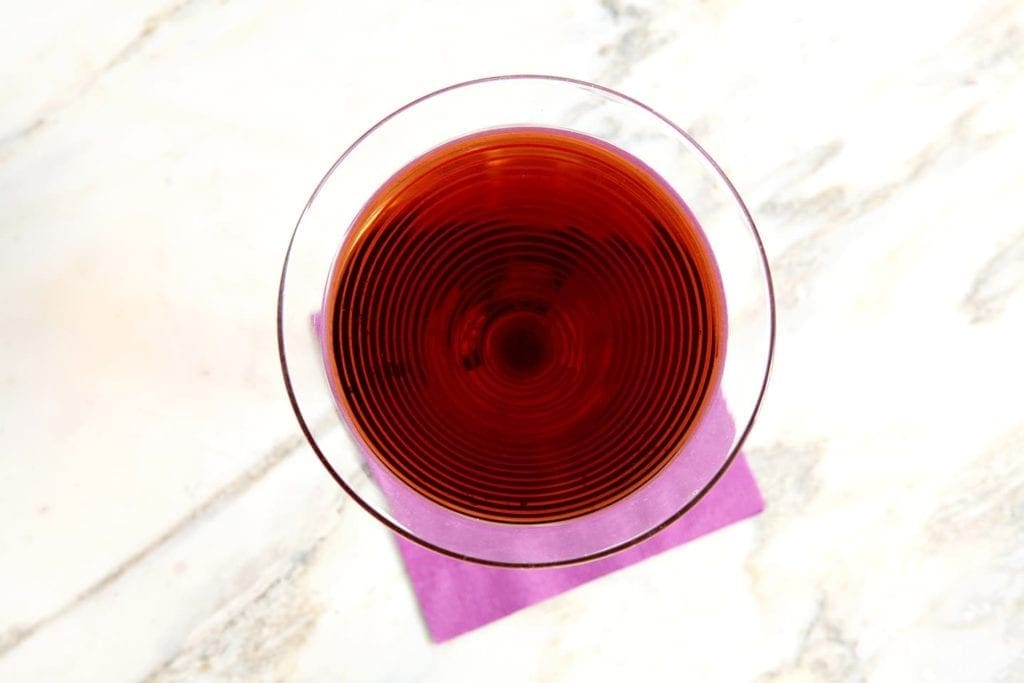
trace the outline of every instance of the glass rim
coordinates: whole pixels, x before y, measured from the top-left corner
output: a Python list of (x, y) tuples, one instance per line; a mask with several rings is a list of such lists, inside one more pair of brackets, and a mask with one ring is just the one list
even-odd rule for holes
[[(714, 158), (687, 132), (667, 117), (638, 100), (611, 88), (576, 78), (541, 74), (506, 74), (473, 79), (448, 85), (413, 99), (380, 119), (354, 140), (330, 166), (315, 187), (299, 216), (288, 243), (279, 283), (276, 317), (278, 352), (282, 375), (290, 404), (304, 436), (320, 462), (338, 485), (363, 509), (393, 532), (418, 545), (452, 558), (481, 565), (506, 568), (546, 568), (581, 564), (609, 556), (639, 544), (671, 525), (696, 506), (719, 481), (741, 451), (761, 409), (774, 362), (777, 326), (774, 287), (766, 251), (755, 223), (745, 203), (732, 182)], [(737, 424), (735, 441), (719, 469), (694, 496), (666, 519), (637, 535), (608, 547), (576, 558), (543, 562), (512, 562), (472, 556), (449, 549), (420, 537), (388, 517), (368, 502), (338, 473), (322, 450), (300, 406), (290, 376), (284, 338), (284, 303), (286, 282), (296, 237), (305, 217), (332, 174), (362, 142), (389, 121), (422, 102), (462, 88), (503, 81), (535, 81), (559, 83), (580, 87), (608, 95), (637, 107), (661, 120), (682, 137), (721, 180), (742, 213), (755, 246), (763, 275), (767, 299), (768, 331), (765, 368), (750, 415), (744, 417), (745, 424)]]

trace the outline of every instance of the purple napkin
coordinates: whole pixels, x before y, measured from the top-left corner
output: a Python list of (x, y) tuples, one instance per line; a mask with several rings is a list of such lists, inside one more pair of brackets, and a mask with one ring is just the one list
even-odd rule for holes
[(401, 537), (396, 538), (428, 629), (434, 641), (442, 642), (491, 622), (509, 614), (740, 520), (753, 516), (763, 510), (764, 503), (755, 480), (741, 453), (712, 489), (683, 517), (642, 543), (614, 555), (591, 562), (574, 566), (527, 570), (489, 567), (458, 560), (430, 551)]
[[(605, 575), (761, 512), (764, 502), (756, 482), (743, 456), (739, 454), (710, 491), (687, 513), (654, 536), (622, 552), (591, 562), (573, 566), (541, 569), (511, 569), (491, 567), (458, 560), (434, 552), (396, 535), (397, 543), (430, 634), (436, 642), (442, 642)], [(733, 436), (733, 422), (720, 398), (712, 404), (714, 426), (701, 444), (702, 448), (716, 449)], [(317, 338), (322, 337), (322, 318), (314, 313), (310, 320)], [(395, 488), (387, 494), (393, 499), (403, 494)], [(370, 470), (381, 473), (370, 460)]]

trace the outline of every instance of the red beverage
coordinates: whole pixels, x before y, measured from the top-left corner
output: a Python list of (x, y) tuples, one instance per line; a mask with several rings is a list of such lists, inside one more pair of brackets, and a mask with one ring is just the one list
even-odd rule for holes
[(675, 456), (707, 404), (719, 375), (725, 340), (723, 295), (717, 269), (699, 228), (682, 202), (652, 171), (628, 154), (588, 137), (548, 128), (503, 129), (475, 134), (444, 145), (409, 164), (382, 187), (358, 216), (329, 277), (324, 310), (329, 379), (340, 404), (376, 457), (398, 479), (435, 503), (474, 517), (508, 523), (552, 522), (577, 517), (619, 501), (649, 481)]

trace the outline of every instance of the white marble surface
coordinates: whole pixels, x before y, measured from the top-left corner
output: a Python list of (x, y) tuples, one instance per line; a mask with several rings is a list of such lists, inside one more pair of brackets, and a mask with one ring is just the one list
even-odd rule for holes
[[(438, 2), (65, 1), (3, 4), (0, 49), (0, 609), (0, 681), (572, 681), (595, 680), (802, 681), (1021, 681), (1024, 675), (1024, 254), (1024, 4), (1008, 0), (830, 3), (797, 0)], [(412, 97), (452, 81), (504, 72), (549, 72), (598, 81), (643, 99), (693, 132), (729, 172), (759, 223), (776, 276), (780, 328), (774, 382), (747, 451), (768, 498), (765, 514), (438, 647), (428, 640), (389, 536), (336, 489), (298, 434), (279, 375), (273, 326), (277, 276), (289, 232), (313, 185), (336, 155), (372, 121)]]

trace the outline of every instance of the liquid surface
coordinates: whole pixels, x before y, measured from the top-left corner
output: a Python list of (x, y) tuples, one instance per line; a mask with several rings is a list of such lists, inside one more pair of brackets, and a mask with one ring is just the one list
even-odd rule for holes
[(328, 373), (339, 403), (381, 463), (398, 479), (436, 503), (473, 517), (508, 523), (552, 522), (581, 516), (621, 500), (651, 479), (675, 456), (707, 402), (717, 380), (724, 339), (724, 312), (717, 270), (698, 227), (683, 204), (654, 173), (623, 152), (586, 137), (550, 129), (523, 128), (488, 131), (447, 144), (418, 159), (394, 176), (363, 209), (340, 253), (327, 288), (324, 313)]

